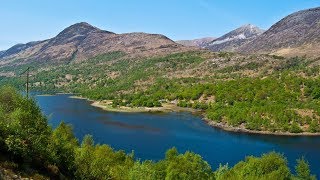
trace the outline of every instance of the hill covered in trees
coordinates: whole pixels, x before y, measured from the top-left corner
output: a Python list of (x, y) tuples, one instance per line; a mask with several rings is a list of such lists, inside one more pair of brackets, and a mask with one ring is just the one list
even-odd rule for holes
[[(128, 58), (124, 52), (117, 51), (100, 55), (78, 64), (74, 64), (54, 66), (39, 66), (35, 64), (32, 68), (31, 85), (31, 89), (44, 92), (71, 92), (90, 99), (99, 101), (113, 100), (113, 107), (125, 106), (130, 107), (148, 107), (161, 106), (163, 102), (174, 103), (179, 106), (202, 110), (206, 119), (211, 120), (211, 124), (221, 127), (238, 128), (260, 132), (282, 133), (308, 133), (313, 134), (319, 132), (320, 94), (319, 85), (320, 81), (319, 58), (312, 59), (304, 57), (287, 58), (268, 55), (243, 55), (235, 53), (228, 53), (222, 52), (216, 53), (204, 50), (200, 51), (191, 51), (147, 58)], [(1, 77), (0, 84), (10, 84), (22, 89), (25, 82), (25, 76)], [(22, 65), (17, 67), (4, 67), (0, 69), (5, 72), (14, 71), (15, 74), (20, 74), (28, 65)]]
[(164, 159), (156, 162), (147, 160), (147, 161), (136, 160), (133, 153), (127, 154), (123, 151), (115, 151), (110, 146), (106, 145), (95, 144), (93, 138), (88, 134), (81, 143), (75, 138), (70, 125), (62, 123), (55, 129), (51, 129), (48, 125), (46, 117), (41, 112), (33, 100), (22, 96), (10, 87), (2, 87), (0, 90), (0, 157), (0, 178), (21, 177), (30, 177), (36, 179), (46, 179), (50, 178), (69, 179), (315, 179), (315, 176), (311, 175), (308, 163), (302, 158), (297, 161), (296, 170), (296, 174), (291, 173), (286, 160), (282, 155), (275, 152), (271, 152), (260, 157), (249, 156), (244, 160), (232, 167), (225, 165), (221, 165), (217, 170), (212, 170), (210, 166), (201, 156), (191, 152), (180, 153), (174, 148), (168, 150), (165, 155)]

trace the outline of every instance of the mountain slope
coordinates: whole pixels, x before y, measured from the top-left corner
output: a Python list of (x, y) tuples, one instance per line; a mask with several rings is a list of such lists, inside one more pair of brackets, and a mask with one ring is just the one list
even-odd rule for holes
[(190, 40), (180, 40), (175, 42), (181, 44), (185, 46), (198, 47), (202, 48), (208, 43), (216, 39), (217, 38), (211, 37), (207, 37), (203, 38)]
[(245, 43), (249, 41), (263, 33), (265, 31), (253, 25), (249, 24), (248, 24), (234, 30), (210, 42), (206, 45), (204, 47), (209, 49), (213, 51), (234, 51), (239, 47)]
[(320, 43), (320, 7), (304, 10), (294, 13), (284, 18), (272, 26), (271, 28), (261, 35), (253, 40), (253, 41), (246, 44), (239, 49), (240, 52), (251, 53), (271, 53), (279, 55), (290, 56), (303, 55), (305, 54), (311, 56), (319, 56), (320, 51), (319, 47)]
[(0, 54), (0, 60), (3, 63), (10, 63), (16, 59), (20, 59), (19, 63), (35, 62), (40, 63), (46, 62), (53, 63), (68, 63), (71, 61), (80, 61), (105, 53), (115, 51), (122, 51), (132, 56), (150, 56), (160, 54), (167, 54), (173, 52), (177, 52), (190, 49), (174, 42), (165, 36), (156, 34), (136, 33), (116, 34), (112, 32), (101, 30), (87, 23), (82, 22), (73, 25), (65, 29), (55, 37), (47, 40), (16, 45)]
[(0, 54), (0, 58), (1, 58), (13, 55), (25, 50), (31, 47), (36, 46), (36, 45), (41, 43), (41, 41), (34, 41), (36, 42), (31, 42), (24, 44), (18, 44), (13, 46), (7, 50), (5, 51), (1, 51)]

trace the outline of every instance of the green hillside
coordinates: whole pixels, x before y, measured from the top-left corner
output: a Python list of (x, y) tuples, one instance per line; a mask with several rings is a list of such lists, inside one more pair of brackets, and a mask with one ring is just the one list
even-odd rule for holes
[[(189, 107), (202, 110), (206, 118), (212, 120), (214, 125), (219, 125), (223, 127), (239, 127), (250, 130), (283, 133), (299, 133), (304, 132), (315, 133), (319, 132), (320, 93), (319, 64), (320, 59), (309, 59), (304, 57), (286, 58), (268, 55), (244, 55), (233, 53), (216, 53), (205, 51), (188, 51), (190, 52), (177, 53), (165, 56), (159, 56), (148, 58), (133, 58), (122, 52), (113, 52), (100, 55), (81, 63), (73, 63), (57, 66), (53, 65), (41, 66), (27, 64), (16, 67), (3, 67), (4, 71), (12, 71), (18, 74), (28, 67), (32, 66), (31, 89), (35, 91), (52, 92), (72, 92), (93, 100), (113, 100), (113, 107), (121, 106), (132, 107), (148, 107), (161, 106), (161, 103), (175, 101), (178, 106)], [(1, 84), (12, 84), (23, 89), (25, 77), (19, 77), (1, 78)]]

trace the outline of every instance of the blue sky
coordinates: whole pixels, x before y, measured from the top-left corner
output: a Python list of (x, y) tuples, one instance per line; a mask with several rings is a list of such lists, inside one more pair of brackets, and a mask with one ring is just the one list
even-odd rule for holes
[(142, 32), (163, 34), (174, 40), (191, 39), (202, 37), (211, 36), (217, 37), (244, 24), (253, 24), (267, 30), (271, 25), (290, 13), (300, 10), (320, 6), (320, 0), (130, 0), (38, 0), (0, 0), (0, 16), (1, 20), (0, 33), (0, 50), (4, 50), (17, 43), (25, 43), (30, 41), (47, 39), (54, 36), (66, 27), (77, 22), (87, 22), (102, 29), (112, 31), (116, 33), (135, 32)]

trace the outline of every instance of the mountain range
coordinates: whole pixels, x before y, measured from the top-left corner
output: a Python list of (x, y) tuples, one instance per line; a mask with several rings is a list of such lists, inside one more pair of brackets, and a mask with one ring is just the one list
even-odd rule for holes
[(4, 51), (0, 51), (0, 64), (23, 64), (32, 62), (57, 64), (83, 61), (101, 54), (118, 51), (124, 52), (130, 57), (147, 57), (161, 55), (165, 55), (176, 52), (184, 52), (201, 48), (213, 51), (222, 51), (237, 52), (247, 54), (272, 54), (284, 56), (301, 56), (305, 55), (314, 57), (318, 57), (320, 53), (319, 47), (320, 43), (320, 7), (304, 10), (294, 13), (284, 18), (265, 31), (251, 24), (245, 25), (230, 32), (218, 38), (209, 37), (200, 39), (179, 41), (175, 42), (164, 35), (143, 33), (130, 33), (118, 34), (108, 31), (102, 30), (87, 23), (83, 22), (72, 25), (63, 30), (56, 36), (50, 39), (31, 42), (24, 44), (18, 44)]
[(56, 36), (50, 39), (41, 41), (31, 42), (24, 44), (18, 44), (0, 53), (0, 60), (3, 62), (10, 62), (15, 59), (20, 59), (19, 63), (26, 62), (33, 62), (68, 63), (71, 61), (81, 61), (100, 54), (117, 51), (121, 51), (133, 56), (148, 56), (166, 54), (175, 52), (179, 52), (190, 49), (174, 42), (165, 36), (157, 34), (137, 33), (133, 33), (117, 34), (112, 32), (101, 30), (87, 23), (83, 22), (69, 26)]
[(219, 51), (238, 52), (248, 54), (253, 54), (257, 53), (262, 54), (272, 54), (291, 57), (294, 56), (302, 56), (306, 55), (310, 57), (318, 57), (320, 53), (319, 44), (320, 46), (320, 7), (317, 7), (296, 12), (285, 17), (265, 31), (253, 25), (245, 25), (230, 32), (210, 42), (199, 44), (198, 47), (208, 49), (214, 51)]

